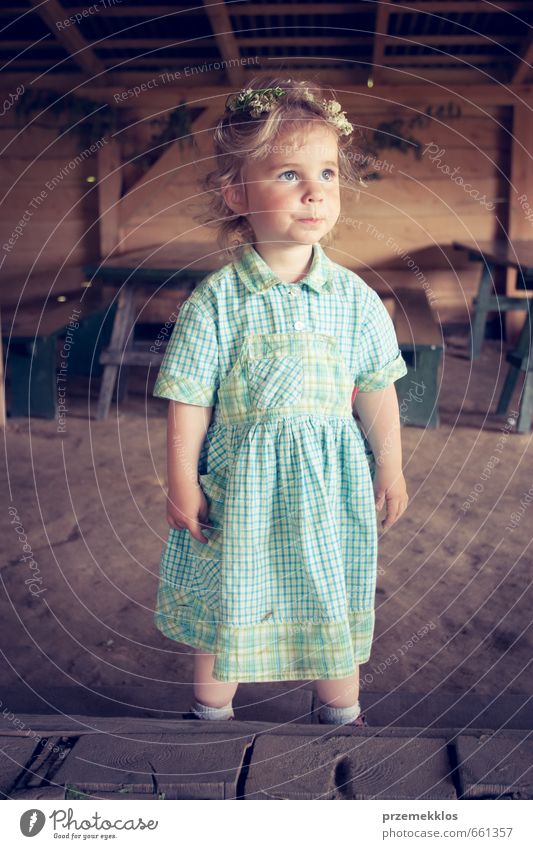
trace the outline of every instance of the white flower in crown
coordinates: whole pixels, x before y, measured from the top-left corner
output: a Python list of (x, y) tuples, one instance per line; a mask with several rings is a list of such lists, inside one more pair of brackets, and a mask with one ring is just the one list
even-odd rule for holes
[[(341, 106), (336, 100), (328, 100), (322, 99), (322, 108), (327, 112), (327, 120), (337, 126), (343, 135), (350, 135), (354, 128), (352, 124), (347, 120), (346, 115)], [(308, 89), (304, 89), (304, 97), (311, 102), (316, 102), (316, 98)]]
[[(278, 87), (253, 90), (249, 88), (227, 98), (226, 103), (226, 108), (231, 111), (244, 110), (249, 111), (252, 117), (257, 117), (264, 112), (270, 112), (279, 98), (287, 94), (279, 85)], [(349, 135), (353, 130), (353, 125), (347, 120), (346, 115), (341, 106), (336, 100), (324, 100), (320, 102), (327, 115), (327, 120), (339, 128), (342, 135)], [(304, 98), (311, 102), (316, 102), (316, 98), (306, 87), (303, 91)]]
[(328, 121), (337, 126), (343, 135), (350, 135), (354, 128), (348, 120), (344, 111), (343, 112), (341, 106), (337, 101), (331, 100), (327, 101), (323, 99), (322, 104), (328, 115)]

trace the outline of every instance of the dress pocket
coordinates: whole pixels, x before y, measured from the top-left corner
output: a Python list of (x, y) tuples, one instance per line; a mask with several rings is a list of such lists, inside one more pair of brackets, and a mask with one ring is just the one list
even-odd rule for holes
[(303, 368), (302, 357), (298, 355), (283, 355), (274, 357), (266, 357), (250, 361), (248, 365), (248, 384), (250, 399), (253, 406), (260, 409), (286, 405), (295, 403), (301, 398), (303, 390)]

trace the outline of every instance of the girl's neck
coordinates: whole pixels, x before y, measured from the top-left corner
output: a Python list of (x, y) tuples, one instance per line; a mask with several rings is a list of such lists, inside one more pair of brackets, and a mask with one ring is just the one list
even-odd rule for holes
[(280, 280), (287, 283), (295, 283), (305, 277), (311, 267), (313, 251), (313, 246), (300, 244), (276, 245), (265, 243), (254, 243), (254, 248)]

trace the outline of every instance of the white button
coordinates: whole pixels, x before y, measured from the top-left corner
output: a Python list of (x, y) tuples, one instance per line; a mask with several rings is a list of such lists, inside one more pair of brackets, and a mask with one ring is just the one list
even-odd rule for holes
[(300, 330), (304, 329), (305, 325), (304, 322), (300, 321), (296, 321), (293, 326), (295, 330)]
[(300, 294), (301, 290), (300, 287), (294, 285), (289, 289), (289, 293), (295, 295)]

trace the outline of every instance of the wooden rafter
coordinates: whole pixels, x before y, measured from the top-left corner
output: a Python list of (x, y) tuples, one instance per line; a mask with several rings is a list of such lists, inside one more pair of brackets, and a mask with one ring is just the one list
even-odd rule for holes
[[(523, 11), (527, 8), (529, 0), (500, 0), (495, 4), (482, 0), (405, 0), (405, 4), (401, 2), (394, 4), (394, 12), (409, 14), (416, 12), (433, 14), (458, 12), (465, 13), (482, 12), (488, 14), (502, 12), (516, 12)], [(103, 8), (101, 13), (108, 17), (155, 18), (166, 15), (186, 14), (187, 16), (202, 15), (204, 10), (199, 6), (192, 7), (176, 4), (147, 4), (143, 7), (124, 4)], [(344, 3), (340, 2), (319, 2), (305, 4), (301, 12), (310, 15), (340, 15), (369, 12), (369, 2)], [(298, 4), (289, 2), (260, 4), (251, 2), (240, 8), (238, 3), (228, 3), (228, 11), (247, 16), (258, 16), (276, 14), (295, 14)], [(9, 6), (0, 9), (0, 16), (23, 14), (27, 9), (21, 6)], [(69, 6), (69, 14), (83, 13), (86, 5)]]
[[(419, 35), (383, 35), (382, 40), (386, 43), (406, 46), (419, 45), (423, 46), (440, 45), (445, 49), (447, 45), (512, 44), (518, 45), (522, 38), (520, 34), (491, 36), (460, 34), (445, 35), (429, 34)], [(274, 37), (268, 36), (254, 36), (235, 39), (236, 49), (240, 46), (316, 46), (317, 44), (329, 46), (371, 45), (372, 35), (347, 37), (294, 35)], [(109, 38), (98, 43), (98, 50), (111, 52), (117, 48), (123, 49), (134, 48), (146, 49), (171, 48), (187, 43), (183, 38), (155, 38), (151, 39)], [(20, 40), (3, 41), (3, 48), (20, 49), (28, 45), (28, 41)], [(212, 38), (207, 37), (193, 41), (194, 47), (203, 47), (212, 46)], [(40, 42), (39, 49), (54, 48), (52, 43)], [(232, 60), (233, 65), (237, 65), (239, 54), (235, 53), (225, 61)], [(168, 61), (167, 57), (160, 57), (156, 54), (151, 60)], [(189, 65), (201, 62), (192, 58), (188, 60)]]
[(106, 74), (106, 67), (95, 54), (88, 43), (79, 32), (75, 23), (71, 23), (67, 26), (58, 28), (57, 24), (68, 19), (71, 11), (66, 9), (56, 0), (48, 0), (44, 3), (40, 0), (29, 0), (35, 12), (42, 18), (54, 36), (63, 46), (77, 64), (92, 76)]
[(229, 13), (225, 3), (218, 0), (203, 0), (204, 7), (220, 54), (225, 64), (225, 71), (228, 81), (237, 88), (241, 88), (244, 77), (243, 68), (240, 62), (241, 56), (238, 42), (233, 31)]
[(512, 84), (522, 83), (527, 75), (532, 72), (531, 65), (533, 61), (533, 31), (531, 31), (529, 35), (518, 65), (512, 79)]
[[(82, 94), (98, 103), (103, 101), (115, 104), (119, 107), (128, 108), (143, 101), (143, 95), (133, 99), (115, 100), (115, 95), (124, 89), (155, 77), (153, 72), (124, 71), (113, 74), (113, 85), (97, 82), (89, 82), (84, 75), (67, 73), (50, 75), (34, 81), (34, 73), (6, 73), (2, 75), (2, 81), (7, 92), (21, 83), (30, 84), (35, 89), (65, 92), (76, 86)], [(144, 98), (154, 108), (168, 108), (182, 97), (193, 105), (197, 95), (201, 106), (210, 98), (227, 91), (227, 86), (219, 86), (220, 72), (199, 74), (186, 82), (182, 79), (167, 84), (147, 93)], [(533, 96), (533, 86), (526, 84), (509, 85), (487, 84), (483, 81), (473, 83), (464, 81), (455, 83), (453, 91), (454, 98), (480, 105), (513, 105)], [(397, 78), (382, 87), (375, 96), (392, 102), (419, 103), (421, 99), (426, 100), (429, 92), (433, 103), (449, 102), (451, 91), (439, 84), (432, 85), (432, 80), (406, 81), (403, 77), (398, 85)], [(374, 96), (366, 84), (354, 82), (353, 69), (325, 69), (320, 76), (322, 82), (350, 95), (366, 97), (371, 105)], [(307, 78), (310, 69), (293, 67), (290, 74)]]
[[(392, 71), (396, 68), (405, 67), (410, 70), (418, 68), (428, 70), (427, 66), (459, 67), (466, 72), (470, 71), (474, 73), (481, 66), (493, 68), (498, 67), (502, 69), (506, 68), (509, 58), (503, 54), (493, 55), (482, 53), (473, 53), (458, 55), (442, 52), (444, 53), (417, 55), (401, 55), (386, 57), (384, 71)], [(25, 70), (42, 68), (42, 60), (22, 60), (11, 61), (10, 67), (13, 71), (20, 67)], [(153, 67), (153, 60), (146, 58), (134, 59), (133, 66), (135, 70), (139, 69), (138, 77), (144, 76), (144, 67)], [(172, 72), (182, 71), (191, 64), (182, 62), (173, 62)], [(299, 65), (291, 62), (284, 62), (284, 68), (298, 71)], [(202, 73), (201, 78), (202, 82), (210, 84), (211, 80), (208, 74)], [(193, 80), (190, 87), (197, 86), (198, 82)], [(117, 79), (117, 93), (121, 86)], [(153, 72), (148, 76), (153, 79)], [(221, 73), (214, 70), (215, 75)], [(354, 79), (352, 71), (350, 79)], [(139, 84), (136, 78), (135, 83)], [(153, 90), (151, 96), (153, 100)]]
[(459, 65), (467, 70), (469, 65), (489, 64), (493, 65), (498, 64), (502, 64), (509, 61), (509, 54), (502, 54), (472, 53), (458, 54), (444, 52), (440, 53), (409, 55), (404, 54), (388, 56), (384, 58), (384, 63), (387, 68), (392, 68), (395, 66), (413, 66), (436, 65), (441, 64), (445, 66), (454, 65)]

